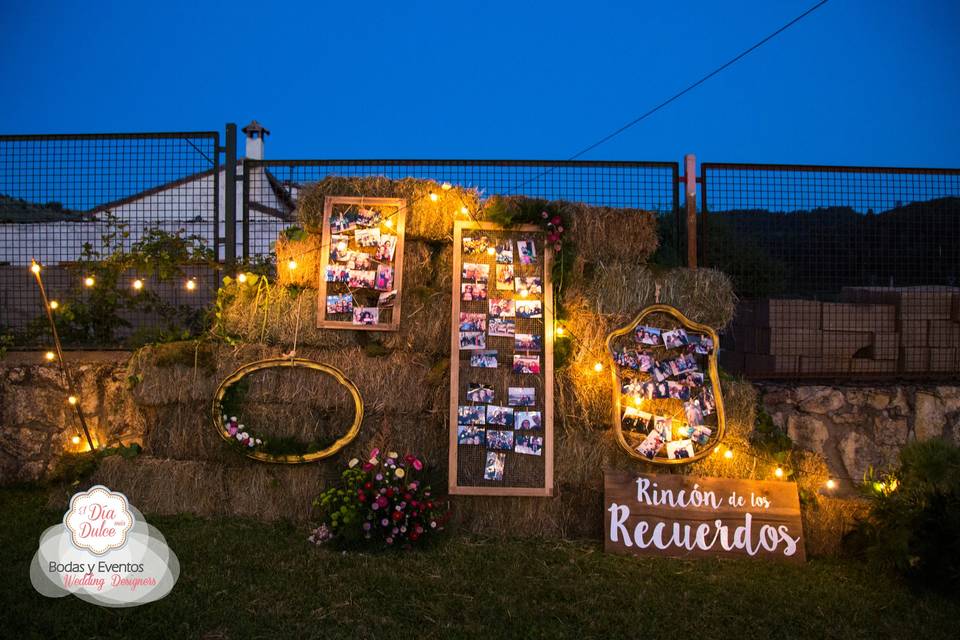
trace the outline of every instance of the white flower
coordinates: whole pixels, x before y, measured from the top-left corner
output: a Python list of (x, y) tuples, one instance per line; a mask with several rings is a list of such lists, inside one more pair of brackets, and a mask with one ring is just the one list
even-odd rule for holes
[(258, 445), (262, 444), (262, 440), (258, 438), (256, 440), (256, 444)]
[(352, 468), (356, 466), (359, 462), (358, 458), (354, 458), (349, 461), (348, 466), (350, 468)]
[(238, 441), (242, 441), (243, 440), (243, 436), (244, 434), (238, 432), (235, 437)]
[(238, 427), (238, 429), (242, 431), (245, 428), (243, 424), (239, 424)]
[(237, 418), (235, 416), (231, 416), (230, 420), (233, 421), (237, 421)]
[(248, 433), (244, 431), (242, 434), (243, 438), (245, 439), (249, 438), (249, 434)]
[(399, 454), (396, 452), (389, 452), (388, 455), (389, 458), (398, 458)]

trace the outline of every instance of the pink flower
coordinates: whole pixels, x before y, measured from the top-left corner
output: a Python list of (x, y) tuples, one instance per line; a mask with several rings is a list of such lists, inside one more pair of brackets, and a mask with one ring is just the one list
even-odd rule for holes
[(369, 471), (373, 469), (373, 465), (368, 462), (363, 464), (362, 469), (364, 471)]
[(376, 458), (379, 454), (380, 452), (379, 448), (374, 448), (370, 453), (370, 458), (372, 459)]
[(560, 225), (562, 221), (560, 217), (561, 216), (554, 216), (551, 221), (551, 224), (556, 225)]
[(549, 213), (546, 211), (542, 211), (542, 213), (541, 214), (543, 219), (547, 219), (549, 217)]
[(560, 243), (558, 242), (557, 241), (554, 245), (554, 250), (556, 251), (560, 251), (561, 249), (562, 248)]
[(565, 228), (561, 225), (556, 228), (556, 231), (559, 233), (563, 233), (564, 229)]
[(422, 470), (423, 469), (423, 465), (421, 461), (420, 460), (415, 458), (412, 463), (413, 467), (418, 471)]

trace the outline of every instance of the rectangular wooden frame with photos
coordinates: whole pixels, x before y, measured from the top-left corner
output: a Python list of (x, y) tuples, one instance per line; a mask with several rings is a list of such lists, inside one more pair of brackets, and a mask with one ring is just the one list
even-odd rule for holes
[[(507, 228), (488, 222), (457, 221), (454, 228), (452, 295), (449, 439), (449, 493), (455, 495), (525, 496), (546, 497), (554, 496), (553, 363), (553, 304), (551, 275), (552, 249), (546, 241), (546, 232), (534, 225), (523, 225)], [(518, 265), (522, 276), (541, 278), (541, 319), (514, 315), (513, 328), (517, 334), (534, 333), (542, 337), (541, 353), (542, 365), (538, 373), (514, 372), (511, 362), (498, 362), (496, 368), (469, 367), (471, 350), (460, 350), (460, 313), (484, 313), (489, 326), (490, 301), (486, 296), (463, 302), (463, 263), (489, 263), (491, 273), (496, 273), (500, 253), (488, 254), (486, 249), (465, 259), (464, 238), (472, 239), (474, 233), (480, 233), (479, 240), (495, 239), (491, 247), (510, 247), (511, 275), (516, 274)], [(466, 392), (471, 383), (488, 385), (503, 395), (488, 406), (498, 409), (539, 412), (540, 426), (521, 431), (516, 423), (510, 426), (511, 433), (535, 439), (542, 433), (541, 456), (519, 450), (519, 445), (508, 450), (490, 452), (484, 445), (468, 444), (460, 445), (458, 435), (458, 408), (468, 402)], [(532, 263), (515, 264), (513, 256), (514, 238), (534, 242), (533, 248), (543, 258)], [(520, 407), (507, 407), (510, 387), (515, 388), (534, 387), (536, 399)], [(487, 480), (485, 470), (487, 453), (505, 453), (501, 480)], [(483, 341), (510, 348), (508, 352), (514, 357), (515, 337), (498, 334), (490, 336), (485, 333)], [(506, 288), (489, 276), (488, 285), (497, 288), (497, 295), (506, 295)], [(517, 254), (522, 254), (517, 244)]]
[[(318, 295), (317, 321), (316, 327), (323, 328), (371, 331), (396, 331), (399, 327), (401, 312), (404, 235), (407, 203), (405, 199), (364, 197), (327, 196), (324, 200), (324, 209), (319, 261), (320, 267)], [(331, 229), (331, 219), (336, 205), (383, 207), (396, 207), (396, 211), (390, 218), (395, 221), (389, 231), (396, 236), (392, 262), (393, 274), (393, 290), (396, 294), (391, 306), (381, 308), (390, 310), (390, 319), (385, 322), (379, 321), (381, 307), (378, 306), (378, 322), (370, 324), (355, 324), (352, 320), (329, 319), (327, 312), (327, 298), (330, 287), (327, 278), (327, 267), (332, 263), (330, 258), (333, 233)]]

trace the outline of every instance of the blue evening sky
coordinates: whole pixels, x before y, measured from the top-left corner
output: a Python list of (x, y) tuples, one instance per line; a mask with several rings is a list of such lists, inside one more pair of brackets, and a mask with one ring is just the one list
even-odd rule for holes
[[(254, 117), (273, 130), (266, 149), (267, 158), (509, 158), (564, 159), (650, 108), (810, 7), (816, 0), (573, 2), (261, 2), (0, 2), (0, 133), (95, 132), (221, 129), (228, 120), (242, 126)], [(960, 37), (960, 3), (955, 0), (832, 0), (805, 20), (704, 85), (590, 154), (585, 159), (677, 160), (690, 151), (701, 160), (960, 167)]]

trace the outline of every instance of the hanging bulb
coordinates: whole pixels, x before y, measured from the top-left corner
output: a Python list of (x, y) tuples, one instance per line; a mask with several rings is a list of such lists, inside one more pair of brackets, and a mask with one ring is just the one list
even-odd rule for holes
[(598, 373), (602, 371), (603, 367), (602, 363), (598, 361), (593, 366), (593, 370)]
[(469, 215), (469, 211), (468, 207), (464, 206), (462, 206), (460, 210), (461, 214), (465, 215), (463, 216), (467, 216)]
[(555, 333), (557, 337), (563, 337), (565, 334), (565, 330), (563, 326), (557, 326), (555, 330)]
[(135, 279), (132, 284), (133, 288), (138, 291), (142, 289), (144, 285), (143, 281), (140, 279)]
[(89, 288), (94, 286), (95, 285), (95, 281), (94, 277), (90, 276), (87, 276), (84, 280), (84, 285)]
[(388, 217), (388, 219), (384, 221), (384, 225), (388, 228), (392, 228), (393, 227), (393, 223), (392, 219), (389, 219)]
[(828, 490), (833, 490), (836, 486), (836, 482), (831, 478), (826, 481), (825, 485)]
[(774, 475), (778, 478), (782, 478), (784, 474), (784, 472), (782, 468), (781, 467), (777, 467), (774, 471)]
[(51, 300), (50, 299), (49, 304), (50, 309), (55, 310), (59, 307), (59, 303), (55, 300)]
[(490, 255), (492, 256), (496, 254), (496, 248), (494, 247), (488, 247), (487, 251), (488, 255)]
[(733, 458), (733, 453), (732, 449), (727, 449), (724, 454), (724, 457), (729, 460)]
[(196, 283), (195, 279), (190, 279), (185, 282), (185, 287), (188, 291), (192, 291), (196, 289)]
[(288, 270), (292, 271), (296, 269), (298, 265), (297, 266), (297, 262), (293, 259), (289, 259), (291, 260), (288, 260), (287, 265)]
[(435, 192), (431, 191), (429, 193), (429, 197), (432, 201), (436, 202), (438, 200), (438, 196)]
[(79, 436), (75, 435), (71, 438), (71, 443), (75, 445), (79, 444), (81, 440)]
[(451, 183), (447, 182), (444, 182), (441, 186), (442, 190), (446, 191), (451, 189), (452, 187)]
[(68, 403), (71, 405), (76, 405), (78, 400), (76, 396), (72, 395), (71, 394), (68, 398)]
[(52, 351), (48, 351), (45, 353), (45, 357), (47, 361), (54, 361), (56, 358), (56, 354)]
[(239, 283), (245, 283), (247, 279), (247, 277), (245, 273), (240, 273), (237, 275), (237, 279)]
[(35, 262), (34, 261), (31, 265), (30, 269), (33, 274), (39, 274), (41, 270), (41, 268), (39, 264)]

